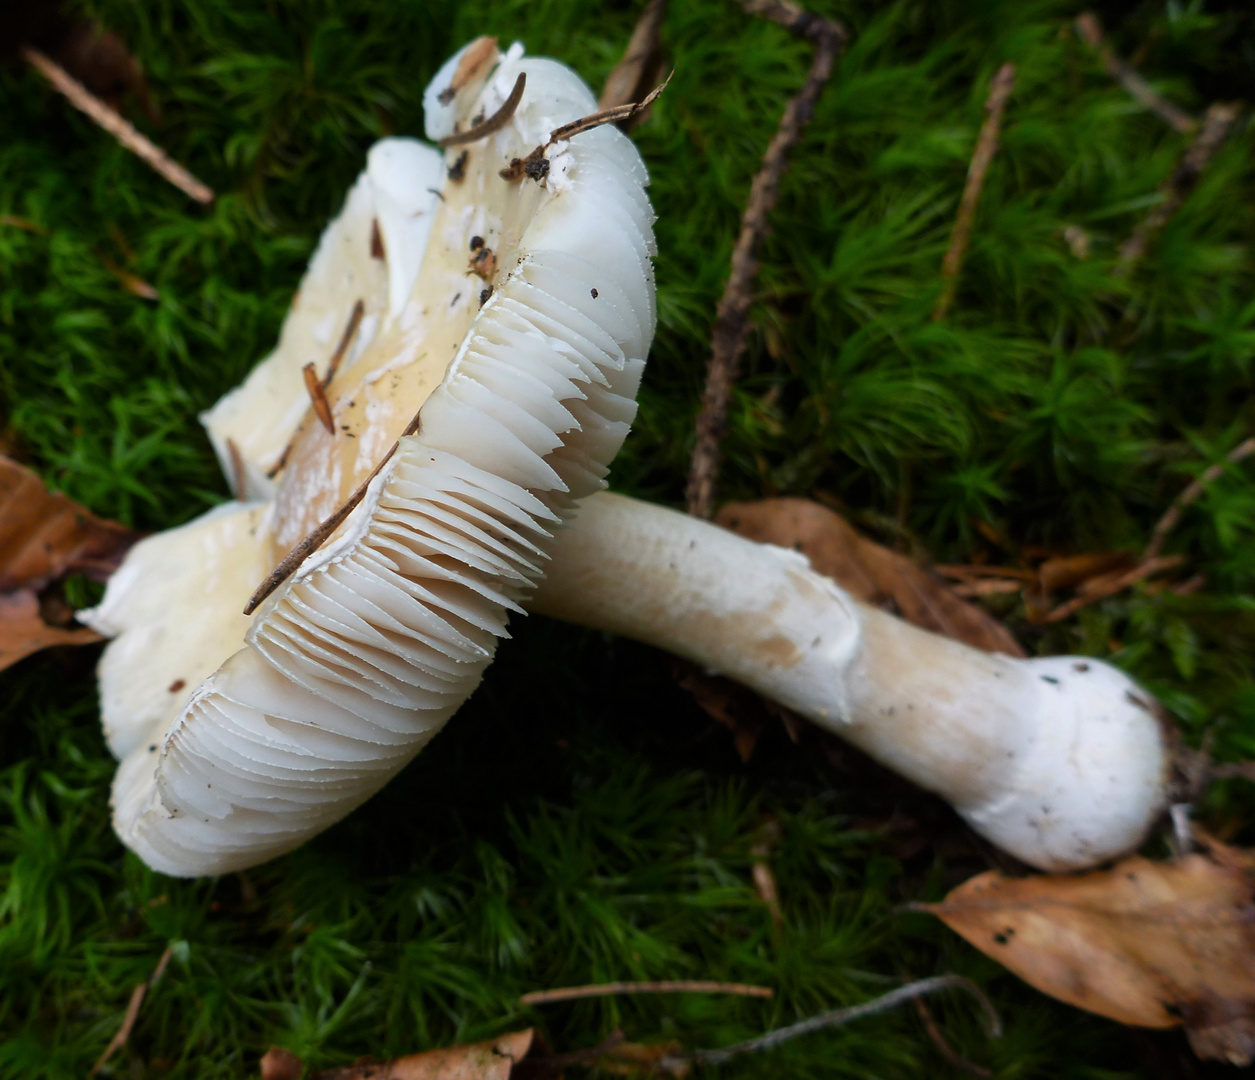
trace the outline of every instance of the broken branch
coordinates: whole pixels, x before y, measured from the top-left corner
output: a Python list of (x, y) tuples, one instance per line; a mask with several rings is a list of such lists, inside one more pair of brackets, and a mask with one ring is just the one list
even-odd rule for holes
[(597, 984), (530, 992), (519, 997), (522, 1005), (535, 1005), (602, 996), (643, 993), (711, 993), (762, 998), (770, 998), (775, 995), (771, 988), (747, 984), (694, 980), (650, 981), (634, 982), (626, 981)]
[(985, 117), (978, 135), (948, 248), (942, 262), (943, 289), (932, 314), (933, 321), (939, 321), (945, 317), (952, 305), (956, 293), (958, 280), (969, 243), (976, 210), (989, 168), (997, 151), (999, 131), (1004, 110), (1014, 85), (1015, 67), (1009, 61), (1001, 67), (992, 80), (984, 108)]
[(813, 115), (814, 109), (848, 37), (842, 25), (812, 14), (784, 0), (750, 0), (744, 4), (747, 11), (768, 18), (817, 43), (809, 73), (800, 92), (789, 103), (752, 182), (733, 253), (729, 278), (717, 308), (704, 393), (696, 424), (696, 436), (686, 492), (686, 509), (694, 516), (709, 519), (713, 513), (715, 483), (721, 459), (721, 442), (738, 366), (746, 344), (747, 318), (758, 270), (757, 251), (767, 228), (767, 217), (775, 205), (789, 155)]
[(100, 127), (109, 133), (128, 150), (135, 154), (165, 179), (196, 201), (206, 205), (213, 203), (215, 193), (143, 135), (117, 112), (90, 92), (62, 68), (38, 50), (25, 45), (22, 49), (22, 56), (78, 109), (86, 114)]
[(1214, 103), (1206, 111), (1201, 128), (1182, 156), (1172, 175), (1159, 187), (1160, 201), (1154, 205), (1121, 246), (1113, 274), (1125, 277), (1143, 257), (1155, 237), (1171, 219), (1192, 191), (1238, 118), (1240, 111), (1240, 102)]
[(1087, 11), (1082, 13), (1075, 19), (1075, 27), (1082, 40), (1094, 50), (1107, 72), (1121, 84), (1132, 97), (1182, 134), (1193, 134), (1199, 127), (1198, 121), (1157, 93), (1143, 77), (1130, 65), (1118, 57), (1105, 40), (1100, 22), (1092, 12)]
[(1224, 460), (1209, 467), (1197, 476), (1176, 498), (1154, 527), (1142, 560), (1146, 562), (1155, 558), (1161, 553), (1163, 545), (1171, 531), (1176, 527), (1185, 509), (1198, 499), (1210, 484), (1214, 482), (1230, 465), (1238, 463), (1255, 452), (1255, 436), (1242, 442), (1229, 453)]

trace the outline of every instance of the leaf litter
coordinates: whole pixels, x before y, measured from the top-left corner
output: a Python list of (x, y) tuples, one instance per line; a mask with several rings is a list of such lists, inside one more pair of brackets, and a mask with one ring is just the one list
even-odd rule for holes
[(995, 871), (982, 874), (953, 889), (941, 903), (919, 906), (1040, 991), (1060, 1000), (1127, 1025), (1154, 1028), (1184, 1027), (1197, 1056), (1245, 1066), (1255, 1060), (1255, 853), (1210, 840), (1205, 853), (1185, 853), (1170, 862), (1155, 862), (1134, 854), (1109, 869), (1076, 875), (1051, 874), (1012, 878)]

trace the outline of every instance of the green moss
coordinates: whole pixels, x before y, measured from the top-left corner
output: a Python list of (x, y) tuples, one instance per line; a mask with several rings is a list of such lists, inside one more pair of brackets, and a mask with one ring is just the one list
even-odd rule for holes
[[(1000, 1003), (1009, 1035), (991, 1045), (963, 1000), (933, 1005), (956, 1047), (1004, 1077), (1131, 1075), (1143, 1058), (1178, 1054), (1179, 1036), (1138, 1036), (1041, 998), (902, 902), (933, 897), (984, 865), (944, 807), (846, 758), (774, 735), (745, 767), (649, 650), (535, 620), (521, 622), (468, 709), (388, 791), (305, 849), (245, 877), (184, 883), (155, 876), (122, 850), (107, 826), (110, 762), (97, 726), (91, 651), (37, 656), (0, 675), (0, 1078), (83, 1076), (117, 1028), (131, 992), (169, 945), (173, 961), (107, 1076), (243, 1077), (272, 1041), (323, 1064), (413, 1050), (536, 1023), (563, 1049), (593, 1044), (618, 1023), (630, 1037), (718, 1045), (940, 970), (969, 973)], [(1067, 4), (903, 0), (827, 5), (856, 35), (787, 174), (765, 251), (749, 349), (730, 421), (721, 491), (729, 498), (825, 489), (944, 560), (1009, 559), (1025, 544), (1071, 551), (1141, 546), (1175, 493), (1249, 434), (1255, 331), (1251, 130), (1243, 124), (1132, 276), (1114, 276), (1117, 247), (1154, 201), (1186, 141), (1133, 103), (1070, 32)], [(20, 67), (0, 68), (0, 211), (37, 223), (42, 233), (0, 226), (0, 425), (35, 469), (95, 511), (149, 529), (185, 521), (227, 494), (196, 417), (268, 350), (314, 241), (379, 135), (421, 132), (420, 92), (439, 61), (466, 38), (487, 31), (564, 59), (596, 86), (616, 60), (637, 13), (631, 5), (567, 0), (423, 1), (96, 0), (88, 3), (141, 57), (162, 115), (155, 138), (221, 194), (209, 211), (191, 205)], [(806, 46), (720, 0), (674, 0), (664, 32), (677, 75), (637, 138), (651, 170), (658, 221), (659, 328), (636, 429), (615, 471), (620, 488), (679, 501), (714, 313), (750, 177), (809, 60)], [(1003, 611), (1032, 650), (1105, 655), (1148, 683), (1197, 740), (1211, 732), (1220, 757), (1255, 756), (1255, 484), (1249, 464), (1229, 470), (1187, 513), (1168, 544), (1208, 581), (1193, 597), (1133, 590), (1048, 631)], [(1188, 109), (1247, 92), (1253, 44), (1239, 8), (1145, 4), (1111, 23), (1115, 44)], [(909, 1009), (727, 1067), (722, 1075), (921, 1076), (948, 1070)], [(930, 321), (944, 252), (991, 74), (1010, 58), (1018, 74), (954, 309), (942, 324)], [(720, 977), (775, 986), (775, 999), (618, 998), (523, 1011), (518, 993), (558, 984), (636, 978)], [(777, 929), (750, 887), (751, 847), (768, 818), (782, 829), (774, 862), (786, 915)], [(1219, 823), (1250, 821), (1251, 794), (1236, 783), (1213, 792), (1204, 811)], [(156, 302), (126, 293), (106, 259), (154, 284)], [(1073, 256), (1062, 234), (1072, 224), (1089, 235), (1089, 258)], [(558, 704), (534, 700), (537, 675)]]

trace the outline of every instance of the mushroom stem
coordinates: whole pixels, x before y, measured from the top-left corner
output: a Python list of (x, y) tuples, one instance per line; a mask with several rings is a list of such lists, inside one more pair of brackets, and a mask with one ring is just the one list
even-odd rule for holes
[(534, 612), (612, 632), (662, 648), (735, 679), (841, 736), (892, 769), (950, 801), (976, 831), (1026, 863), (1052, 870), (1083, 868), (1125, 852), (1141, 842), (1164, 804), (1167, 754), (1150, 695), (1116, 668), (1086, 657), (1056, 657), (1022, 660), (980, 651), (912, 626), (884, 612), (861, 605), (794, 552), (746, 540), (715, 525), (663, 508), (609, 493), (585, 498), (573, 523), (559, 533), (547, 576), (528, 606)]

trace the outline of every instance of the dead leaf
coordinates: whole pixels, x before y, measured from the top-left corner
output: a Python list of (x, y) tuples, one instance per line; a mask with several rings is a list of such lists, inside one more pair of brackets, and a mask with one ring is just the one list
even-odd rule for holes
[(766, 726), (768, 717), (761, 698), (751, 690), (725, 677), (708, 674), (696, 665), (676, 658), (672, 668), (677, 685), (691, 694), (699, 706), (712, 718), (732, 731), (735, 748), (742, 761), (749, 761)]
[(33, 653), (54, 645), (85, 645), (101, 640), (100, 635), (85, 627), (67, 629), (48, 625), (41, 616), (39, 598), (33, 590), (22, 589), (0, 594), (0, 671)]
[(995, 872), (979, 875), (953, 890), (941, 904), (923, 906), (975, 946), (1039, 990), (1068, 1003), (1126, 1024), (1158, 1029), (1184, 1025), (1197, 1055), (1244, 1065), (1255, 1059), (1255, 854), (1211, 841), (1208, 854), (1188, 854), (1171, 863), (1157, 863), (1138, 856), (1128, 857), (1109, 870), (1076, 875), (1040, 875), (1012, 879)]
[(62, 494), (49, 491), (37, 475), (8, 458), (0, 457), (0, 592), (23, 588), (37, 590), (65, 574), (78, 573), (100, 582), (106, 581), (140, 534), (118, 524), (98, 518)]
[(272, 1046), (261, 1059), (259, 1066), (260, 1080), (298, 1080), (303, 1069), (303, 1062), (296, 1054), (284, 1048)]
[[(666, 0), (649, 0), (636, 25), (622, 58), (608, 76), (598, 103), (599, 110), (636, 103), (642, 100), (659, 81), (665, 69), (665, 62), (659, 38), (662, 23), (666, 8)], [(620, 123), (622, 129), (629, 130), (647, 119), (648, 110), (643, 110)]]
[(935, 575), (908, 558), (862, 536), (836, 512), (809, 500), (798, 498), (772, 498), (749, 503), (728, 503), (715, 515), (715, 522), (751, 539), (793, 549), (806, 554), (815, 570), (832, 578), (855, 597), (871, 605), (895, 610), (908, 622), (986, 650), (1021, 657), (1027, 654), (1004, 626), (985, 611), (959, 598)]
[(508, 1080), (515, 1065), (525, 1060), (539, 1042), (532, 1028), (486, 1041), (400, 1057), (383, 1062), (368, 1062), (313, 1073), (312, 1080)]

